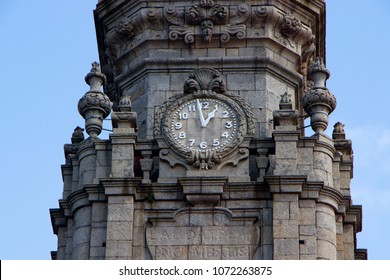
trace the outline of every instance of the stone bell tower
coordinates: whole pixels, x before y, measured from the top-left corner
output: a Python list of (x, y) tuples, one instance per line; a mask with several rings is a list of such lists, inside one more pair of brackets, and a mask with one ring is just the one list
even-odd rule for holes
[[(331, 137), (327, 136), (328, 116), (336, 107), (336, 100), (325, 84), (330, 75), (325, 66), (325, 0), (287, 0), (193, 0), (189, 1), (101, 0), (94, 11), (100, 58), (85, 78), (91, 89), (79, 100), (78, 109), (85, 120), (86, 140), (82, 128), (76, 127), (70, 143), (64, 146), (66, 162), (62, 167), (64, 190), (58, 208), (50, 210), (54, 232), (58, 237), (58, 250), (52, 253), (53, 259), (366, 259), (366, 250), (356, 249), (356, 235), (362, 228), (362, 208), (352, 204), (350, 189), (353, 167), (351, 141), (346, 139), (343, 123), (336, 123)], [(97, 138), (110, 111), (113, 130), (108, 139)], [(309, 118), (314, 135), (305, 135), (304, 118)]]

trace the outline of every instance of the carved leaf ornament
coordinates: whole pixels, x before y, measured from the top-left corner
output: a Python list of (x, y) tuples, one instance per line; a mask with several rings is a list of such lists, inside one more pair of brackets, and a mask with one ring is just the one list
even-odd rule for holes
[(164, 14), (167, 21), (172, 24), (169, 28), (169, 40), (176, 40), (182, 37), (187, 44), (195, 43), (195, 31), (193, 27), (200, 27), (202, 39), (206, 42), (210, 42), (215, 32), (215, 26), (219, 24), (221, 28), (220, 38), (221, 42), (226, 43), (230, 40), (231, 35), (236, 35), (238, 39), (244, 39), (246, 36), (246, 27), (244, 23), (248, 18), (250, 14), (250, 7), (245, 4), (240, 4), (234, 13), (230, 17), (227, 8), (215, 3), (213, 0), (202, 0), (197, 4), (193, 4), (192, 6), (185, 9), (184, 15), (173, 7), (169, 6), (165, 8)]

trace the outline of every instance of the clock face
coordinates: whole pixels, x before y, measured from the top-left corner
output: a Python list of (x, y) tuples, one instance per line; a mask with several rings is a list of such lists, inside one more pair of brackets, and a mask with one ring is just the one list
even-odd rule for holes
[(189, 151), (217, 151), (226, 147), (235, 140), (238, 134), (239, 121), (237, 112), (227, 103), (221, 100), (210, 98), (198, 98), (187, 101), (171, 111), (168, 120), (170, 139), (177, 145)]

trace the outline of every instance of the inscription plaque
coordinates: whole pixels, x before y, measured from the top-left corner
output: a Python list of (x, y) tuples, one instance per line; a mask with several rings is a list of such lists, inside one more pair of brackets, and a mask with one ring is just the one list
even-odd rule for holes
[(233, 259), (251, 259), (260, 242), (260, 228), (255, 225), (250, 226), (201, 226), (197, 227), (185, 226), (161, 226), (148, 228), (146, 231), (146, 239), (148, 247), (153, 259)]

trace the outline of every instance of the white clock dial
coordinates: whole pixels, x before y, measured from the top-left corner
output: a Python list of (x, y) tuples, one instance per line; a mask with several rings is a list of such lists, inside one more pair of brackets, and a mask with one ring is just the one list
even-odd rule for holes
[(187, 150), (200, 151), (216, 151), (225, 147), (237, 137), (239, 123), (236, 111), (228, 104), (221, 100), (210, 98), (197, 98), (184, 103), (174, 110), (170, 115), (170, 130), (171, 138), (179, 145)]

